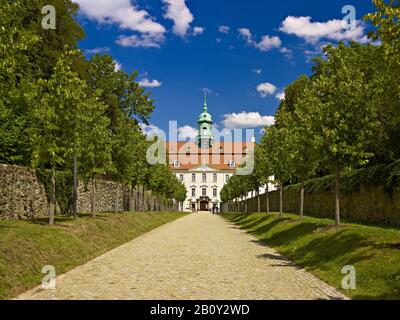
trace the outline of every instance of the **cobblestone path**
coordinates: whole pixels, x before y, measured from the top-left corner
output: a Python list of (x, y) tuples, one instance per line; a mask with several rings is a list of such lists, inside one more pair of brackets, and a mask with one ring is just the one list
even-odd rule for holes
[(256, 239), (217, 216), (206, 213), (198, 213), (189, 215), (157, 229), (133, 241), (115, 249), (57, 278), (57, 290), (42, 290), (37, 288), (22, 295), (17, 299), (129, 299), (140, 300), (159, 299), (163, 300), (178, 299), (198, 300), (221, 299), (339, 299), (346, 298), (334, 289), (307, 272), (298, 268), (270, 248), (259, 244)]

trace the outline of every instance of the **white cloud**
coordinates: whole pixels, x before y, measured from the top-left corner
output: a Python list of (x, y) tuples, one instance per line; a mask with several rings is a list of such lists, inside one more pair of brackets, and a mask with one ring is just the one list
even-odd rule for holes
[(253, 69), (252, 71), (257, 74), (259, 75), (262, 74), (262, 70), (260, 69)]
[(165, 38), (163, 34), (144, 34), (140, 35), (133, 35), (131, 36), (121, 35), (116, 42), (118, 44), (121, 46), (125, 47), (144, 48), (160, 48), (161, 44), (164, 42)]
[(365, 34), (365, 24), (360, 21), (358, 21), (355, 29), (347, 29), (343, 28), (343, 21), (335, 19), (324, 22), (312, 22), (312, 18), (308, 16), (297, 17), (293, 16), (288, 16), (282, 23), (280, 30), (286, 34), (295, 35), (306, 40), (309, 43), (316, 43), (321, 39), (325, 39), (339, 41), (354, 40), (363, 43), (368, 42), (368, 38)]
[(220, 28), (218, 29), (220, 33), (228, 34), (230, 32), (230, 28), (231, 27), (222, 25), (218, 27)]
[(262, 116), (257, 112), (246, 112), (244, 111), (238, 114), (234, 113), (230, 114), (225, 114), (224, 117), (223, 124), (225, 128), (230, 130), (235, 129), (242, 129), (262, 127), (274, 125), (276, 119), (272, 116)]
[(162, 34), (166, 32), (165, 27), (155, 21), (146, 10), (141, 10), (129, 0), (73, 0), (78, 3), (80, 7), (80, 12), (88, 18), (99, 23), (110, 24), (117, 24), (120, 28), (135, 31), (142, 33), (158, 33)]
[(218, 93), (209, 88), (205, 87), (201, 89), (203, 90), (202, 91), (209, 96), (218, 96)]
[(142, 87), (149, 88), (156, 88), (161, 86), (162, 84), (163, 83), (157, 80), (151, 80), (151, 81), (147, 78), (145, 78), (139, 81), (138, 80), (138, 84)]
[(239, 28), (238, 31), (239, 33), (245, 40), (250, 41), (251, 41), (252, 37), (252, 33), (251, 33), (250, 29), (246, 28)]
[(190, 28), (190, 24), (193, 22), (194, 18), (193, 14), (191, 13), (184, 0), (162, 0), (166, 5), (166, 12), (164, 16), (167, 20), (168, 19), (172, 20), (174, 24), (173, 29), (173, 33), (179, 36), (184, 37), (186, 36)]
[(276, 91), (277, 90), (276, 86), (270, 83), (266, 82), (264, 83), (262, 83), (257, 86), (257, 90), (263, 98), (267, 97), (269, 95), (273, 95)]
[(115, 67), (115, 71), (118, 71), (122, 69), (122, 65), (118, 60), (114, 60)]
[(186, 126), (178, 128), (178, 140), (181, 141), (186, 141), (188, 138), (190, 141), (194, 141), (198, 133), (196, 129), (190, 126), (186, 125)]
[(88, 49), (83, 51), (87, 54), (90, 55), (100, 54), (109, 52), (112, 50), (108, 47), (97, 47), (99, 48)]
[(165, 135), (165, 134), (162, 129), (154, 125), (147, 125), (143, 123), (140, 123), (139, 125), (142, 131), (146, 136), (150, 137), (155, 136), (164, 137)]
[(261, 51), (267, 51), (271, 50), (275, 48), (279, 48), (282, 44), (282, 42), (279, 37), (275, 36), (271, 37), (267, 35), (265, 35), (259, 43), (255, 43), (255, 47), (259, 49)]
[(285, 99), (285, 92), (283, 91), (281, 92), (279, 92), (276, 96), (277, 99), (281, 101)]
[(193, 35), (200, 35), (204, 33), (205, 29), (204, 27), (194, 27), (193, 30)]
[(279, 51), (283, 54), (289, 59), (293, 57), (293, 51), (285, 47), (282, 47)]
[(282, 44), (282, 42), (279, 37), (266, 35), (262, 36), (261, 41), (258, 42), (254, 39), (250, 29), (246, 28), (239, 28), (238, 31), (240, 36), (245, 40), (248, 45), (252, 46), (257, 49), (264, 52), (269, 51), (276, 48), (280, 48)]

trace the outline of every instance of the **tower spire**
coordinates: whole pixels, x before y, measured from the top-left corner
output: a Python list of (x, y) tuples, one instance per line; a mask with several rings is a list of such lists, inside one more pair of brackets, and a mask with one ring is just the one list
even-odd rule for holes
[(198, 124), (199, 126), (197, 140), (198, 143), (200, 148), (208, 148), (213, 145), (212, 124), (213, 124), (212, 117), (209, 113), (208, 111), (207, 102), (207, 94), (208, 93), (204, 92), (204, 102), (203, 111), (200, 115), (198, 119)]

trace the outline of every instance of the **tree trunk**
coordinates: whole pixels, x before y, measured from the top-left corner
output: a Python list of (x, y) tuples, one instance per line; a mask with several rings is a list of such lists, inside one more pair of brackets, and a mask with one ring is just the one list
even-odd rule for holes
[(78, 190), (77, 171), (77, 158), (75, 155), (74, 159), (73, 178), (73, 213), (73, 218), (76, 219), (77, 219), (77, 206)]
[(142, 212), (145, 212), (145, 187), (143, 184), (142, 189)]
[(300, 198), (300, 216), (302, 223), (304, 220), (304, 179), (301, 179), (301, 183)]
[(151, 204), (150, 211), (153, 212), (155, 211), (155, 207), (154, 196), (152, 193), (150, 200)]
[(270, 214), (270, 210), (269, 199), (269, 187), (267, 184), (266, 191), (266, 200), (267, 214)]
[(140, 185), (136, 186), (137, 190), (137, 198), (135, 199), (135, 203), (136, 211), (138, 211), (139, 213), (140, 209), (140, 186), (138, 186)]
[(280, 187), (280, 217), (283, 217), (283, 185), (281, 182)]
[(135, 193), (134, 191), (135, 189), (132, 184), (131, 189), (131, 210), (129, 211), (133, 212), (136, 211), (136, 204)]
[(55, 219), (55, 215), (56, 195), (56, 188), (55, 173), (55, 169), (52, 169), (51, 180), (51, 189), (49, 203), (49, 224), (50, 226), (54, 226)]
[(117, 183), (116, 198), (116, 213), (119, 213), (119, 183)]
[(91, 204), (92, 218), (96, 218), (96, 182), (94, 176), (92, 178), (92, 191)]
[(261, 211), (261, 201), (259, 192), (257, 192), (257, 209), (259, 214)]
[(128, 184), (128, 211), (131, 212), (132, 212), (132, 186), (129, 186)]
[(339, 226), (341, 222), (340, 213), (340, 173), (341, 172), (337, 171), (335, 177), (335, 218), (336, 226)]

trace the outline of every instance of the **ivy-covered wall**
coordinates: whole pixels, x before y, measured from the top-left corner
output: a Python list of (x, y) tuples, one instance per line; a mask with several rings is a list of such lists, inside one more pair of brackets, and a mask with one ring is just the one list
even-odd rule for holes
[[(50, 189), (50, 173), (45, 171), (41, 172), (20, 166), (0, 164), (0, 219), (27, 219), (44, 216), (48, 214), (49, 205), (48, 196)], [(110, 181), (96, 180), (96, 185), (95, 208), (97, 212), (112, 212), (116, 211), (118, 200), (118, 211), (129, 211), (142, 210), (149, 211), (156, 210), (165, 211), (165, 205), (163, 201), (160, 201), (147, 190), (143, 196), (141, 187), (135, 189)], [(73, 180), (69, 173), (62, 172), (56, 172), (56, 197), (57, 201), (56, 214), (71, 214), (73, 199)], [(77, 209), (79, 213), (91, 212), (91, 203), (92, 183), (86, 185), (80, 181), (78, 189)]]

